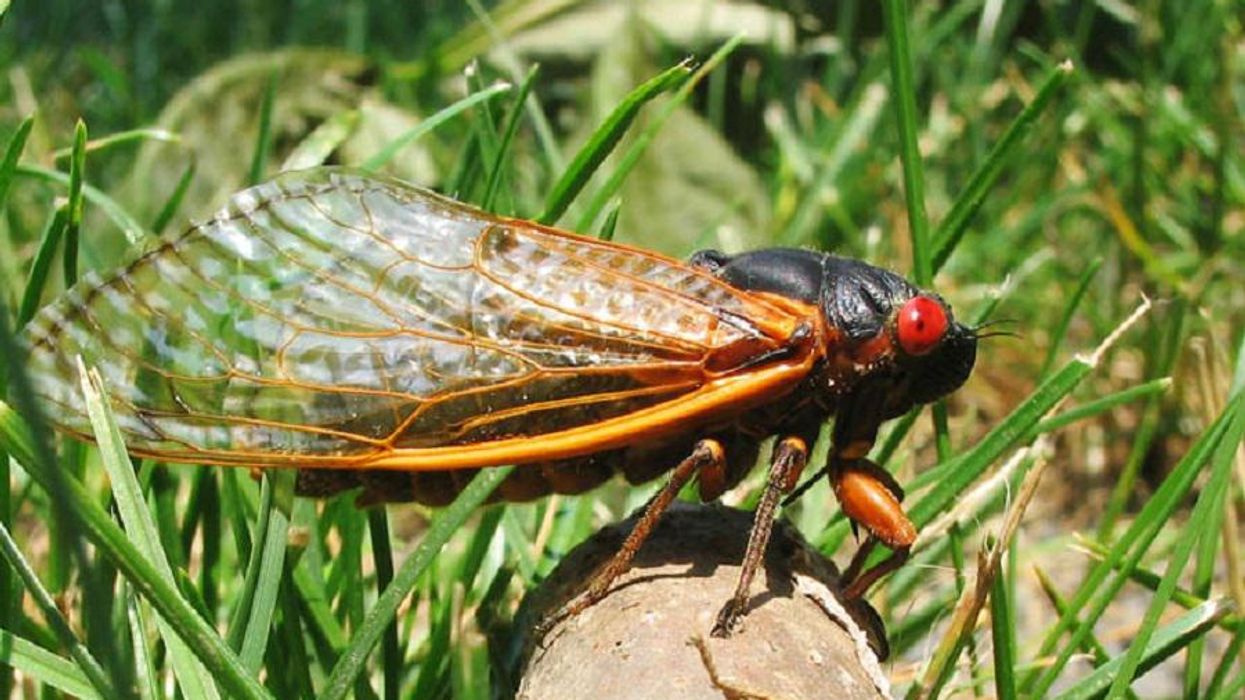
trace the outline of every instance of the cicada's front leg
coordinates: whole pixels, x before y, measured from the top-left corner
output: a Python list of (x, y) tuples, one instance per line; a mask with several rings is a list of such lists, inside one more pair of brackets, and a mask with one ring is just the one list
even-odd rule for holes
[[(888, 473), (866, 458), (832, 463), (829, 480), (845, 514), (852, 521), (865, 529), (869, 537), (856, 554), (843, 576), (845, 595), (850, 598), (861, 598), (878, 579), (902, 565), (906, 560), (917, 535), (917, 530), (900, 505), (903, 492)], [(881, 542), (893, 551), (892, 556), (862, 573), (861, 569), (876, 542)]]
[[(852, 599), (862, 597), (875, 582), (904, 563), (917, 536), (917, 530), (902, 508), (903, 490), (890, 474), (865, 456), (874, 444), (879, 423), (876, 409), (871, 410), (862, 402), (852, 402), (836, 419), (835, 432), (827, 469), (832, 487), (844, 513), (855, 526), (863, 527), (868, 535), (842, 577), (845, 595)], [(862, 573), (863, 566), (877, 541), (885, 545), (894, 552), (890, 557)]]

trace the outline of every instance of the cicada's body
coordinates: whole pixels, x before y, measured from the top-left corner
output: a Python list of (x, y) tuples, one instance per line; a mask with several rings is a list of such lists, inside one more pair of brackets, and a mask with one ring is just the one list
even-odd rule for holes
[(897, 488), (863, 458), (882, 421), (959, 387), (974, 364), (976, 335), (952, 320), (948, 306), (891, 273), (859, 262), (805, 251), (776, 249), (730, 257), (707, 251), (684, 263), (656, 254), (486, 213), (396, 181), (330, 169), (289, 174), (241, 193), (219, 215), (106, 276), (88, 275), (61, 300), (43, 310), (29, 326), (30, 373), (54, 423), (72, 435), (89, 438), (90, 428), (77, 392), (76, 357), (100, 370), (130, 452), (171, 462), (300, 468), (300, 491), (319, 496), (362, 485), (366, 501), (448, 501), (476, 468), (521, 463), (496, 495), (511, 500), (586, 490), (618, 472), (637, 482), (693, 462), (705, 498), (715, 497), (753, 466), (761, 439), (776, 434), (786, 467), (770, 481), (789, 491), (822, 422), (837, 414), (830, 475), (849, 515), (898, 550), (916, 534), (898, 506)]

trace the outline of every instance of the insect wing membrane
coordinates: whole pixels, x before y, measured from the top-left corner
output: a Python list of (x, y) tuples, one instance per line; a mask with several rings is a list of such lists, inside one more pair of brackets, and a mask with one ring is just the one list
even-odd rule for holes
[(79, 355), (102, 373), (125, 440), (134, 453), (188, 462), (348, 466), (392, 450), (486, 443), (504, 438), (550, 434), (675, 400), (706, 384), (708, 359), (722, 353), (741, 366), (779, 346), (795, 323), (790, 316), (672, 260), (493, 216), (398, 182), (329, 169), (288, 174), (239, 194), (212, 219), (108, 276), (87, 275), (59, 301), (40, 312), (28, 329), (31, 375), (51, 417), (65, 431), (85, 437), (90, 429), (78, 394), (75, 359)]

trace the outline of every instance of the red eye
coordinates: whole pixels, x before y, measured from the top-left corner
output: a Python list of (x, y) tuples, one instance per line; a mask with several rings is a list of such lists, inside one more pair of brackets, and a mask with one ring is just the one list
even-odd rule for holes
[(934, 299), (926, 296), (916, 296), (904, 304), (899, 313), (897, 324), (897, 333), (898, 341), (904, 352), (910, 356), (918, 356), (926, 354), (936, 347), (942, 339), (948, 327), (948, 319), (943, 305)]

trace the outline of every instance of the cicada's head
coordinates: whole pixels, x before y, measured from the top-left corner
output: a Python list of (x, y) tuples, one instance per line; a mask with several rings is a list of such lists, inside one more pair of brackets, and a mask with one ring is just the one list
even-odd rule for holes
[(887, 418), (901, 415), (915, 405), (933, 402), (957, 389), (968, 379), (976, 359), (977, 335), (974, 329), (956, 321), (948, 304), (936, 294), (921, 291), (899, 275), (855, 260), (828, 258), (819, 301), (828, 327), (842, 340), (828, 358), (828, 380), (839, 384), (839, 392), (855, 387), (885, 395), (883, 410)]

